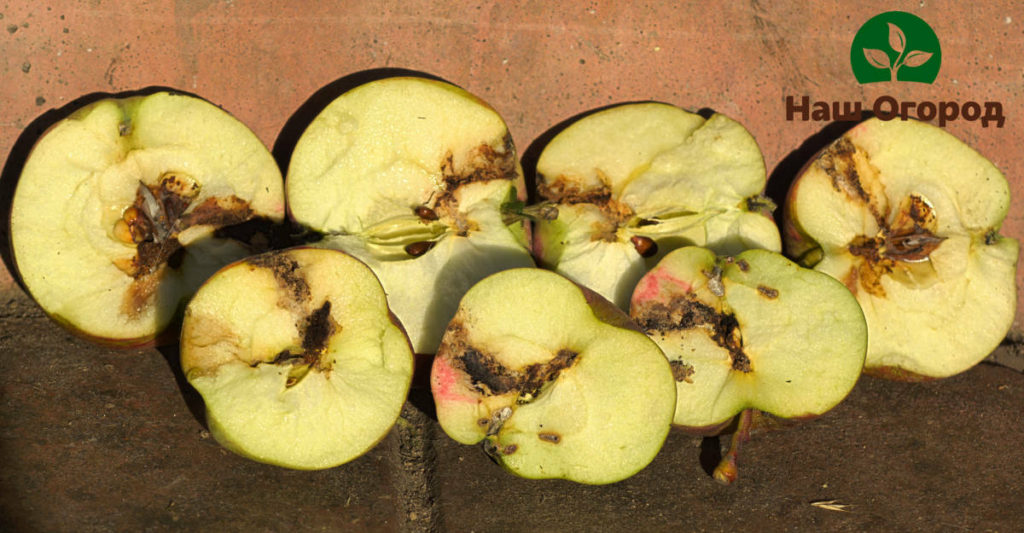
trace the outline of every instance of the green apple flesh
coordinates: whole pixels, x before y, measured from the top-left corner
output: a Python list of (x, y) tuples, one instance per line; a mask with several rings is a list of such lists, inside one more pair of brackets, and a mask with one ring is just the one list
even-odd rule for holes
[[(832, 408), (848, 395), (861, 374), (867, 343), (867, 329), (860, 307), (847, 289), (833, 278), (799, 266), (779, 254), (763, 250), (750, 250), (734, 256), (719, 257), (706, 248), (686, 247), (670, 252), (639, 282), (632, 297), (630, 316), (662, 349), (673, 368), (677, 390), (674, 424), (699, 434), (714, 434), (723, 429), (736, 414), (754, 409), (784, 418), (801, 419), (817, 416)], [(745, 439), (750, 417), (748, 412), (740, 426), (735, 447)], [(734, 473), (735, 452), (731, 452), (732, 469)]]
[(1012, 324), (1016, 306), (1015, 274), (1019, 243), (998, 233), (1011, 201), (1007, 181), (991, 162), (942, 129), (922, 122), (870, 119), (853, 128), (825, 149), (802, 171), (790, 189), (784, 218), (787, 252), (803, 264), (842, 281), (855, 295), (864, 310), (870, 334), (865, 372), (898, 379), (924, 379), (945, 377), (962, 372), (982, 360), (1001, 342)]
[(328, 236), (320, 245), (342, 249), (364, 261), (378, 275), (389, 296), (390, 305), (408, 331), (416, 353), (433, 354), (462, 294), (477, 281), (504, 268), (533, 266), (521, 224), (511, 222), (501, 208), (516, 201), (516, 186), (522, 183), (522, 174), (508, 129), (497, 112), (466, 91), (442, 82), (417, 78), (388, 78), (359, 86), (336, 99), (316, 117), (298, 141), (288, 170), (286, 187), (290, 213), (297, 222)]
[(487, 277), (467, 292), (445, 334), (432, 368), (431, 383), (440, 425), (451, 438), (463, 444), (483, 443), (489, 454), (512, 473), (529, 478), (562, 478), (589, 484), (607, 484), (629, 477), (651, 462), (667, 437), (675, 404), (675, 387), (670, 367), (658, 347), (648, 338), (631, 327), (627, 316), (609, 302), (557, 274), (539, 269), (513, 269)]
[(538, 262), (598, 292), (625, 310), (634, 287), (639, 278), (668, 251), (686, 245), (703, 245), (727, 255), (753, 247), (781, 251), (780, 234), (769, 215), (771, 203), (761, 195), (767, 181), (764, 162), (756, 141), (738, 122), (717, 113), (706, 119), (671, 105), (659, 103), (624, 104), (584, 117), (554, 137), (541, 153), (537, 166), (538, 197), (558, 206), (557, 220), (536, 222), (532, 248)]
[(79, 335), (108, 344), (132, 345), (149, 342), (165, 329), (194, 290), (218, 268), (250, 253), (241, 243), (222, 237), (217, 230), (256, 218), (280, 221), (285, 214), (282, 178), (274, 159), (256, 136), (239, 121), (207, 101), (181, 94), (158, 93), (150, 95), (97, 101), (58, 122), (37, 141), (24, 166), (12, 202), (10, 227), (12, 247), (18, 272), (26, 288), (47, 314)]
[(411, 382), (413, 359), (407, 337), (389, 312), (383, 288), (368, 267), (341, 251), (312, 248), (295, 248), (250, 257), (221, 269), (200, 288), (185, 311), (181, 341), (181, 361), (184, 374), (204, 399), (210, 432), (224, 447), (254, 460), (296, 469), (323, 469), (348, 462), (369, 450), (387, 434), (399, 415)]

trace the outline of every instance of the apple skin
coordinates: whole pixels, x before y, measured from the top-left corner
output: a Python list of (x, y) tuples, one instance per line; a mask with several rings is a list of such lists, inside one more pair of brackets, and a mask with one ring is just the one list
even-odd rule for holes
[[(252, 214), (254, 218), (262, 218), (271, 223), (278, 224), (284, 220), (286, 206), (284, 200), (282, 177), (271, 155), (248, 127), (227, 111), (202, 97), (179, 91), (161, 91), (140, 90), (106, 95), (72, 110), (51, 124), (41, 133), (36, 136), (19, 172), (24, 171), (25, 167), (40, 150), (48, 135), (63, 127), (66, 122), (78, 120), (92, 112), (96, 107), (112, 103), (124, 109), (136, 109), (143, 102), (149, 99), (168, 98), (180, 98), (192, 100), (198, 105), (213, 108), (235, 123), (236, 133), (242, 129), (250, 139), (245, 140), (251, 145), (257, 145), (263, 149), (267, 161), (271, 162), (277, 181), (275, 191), (267, 190), (268, 195), (260, 199), (261, 204), (267, 204), (268, 198), (276, 192), (279, 200), (262, 206), (260, 210)], [(11, 276), (47, 317), (73, 336), (91, 343), (111, 348), (128, 350), (171, 345), (177, 342), (184, 307), (187, 302), (187, 295), (183, 295), (176, 310), (162, 327), (151, 333), (132, 337), (113, 337), (95, 334), (86, 331), (59, 313), (48, 309), (33, 295), (25, 278), (24, 268), (15, 249), (15, 239), (8, 238), (8, 250), (12, 265)], [(9, 233), (16, 215), (13, 206), (7, 213), (6, 225)], [(126, 117), (131, 120), (136, 118), (134, 112)], [(265, 164), (264, 171), (270, 167)]]
[[(813, 168), (820, 158), (841, 141), (849, 139), (856, 145), (873, 132), (882, 127), (924, 128), (915, 133), (909, 130), (905, 137), (913, 137), (926, 134), (932, 138), (937, 136), (929, 130), (942, 130), (932, 125), (914, 120), (904, 121), (894, 120), (888, 125), (878, 119), (869, 119), (852, 128), (840, 138), (819, 150), (799, 170), (787, 193), (782, 218), (782, 235), (786, 254), (801, 265), (812, 269), (827, 257), (821, 246), (800, 223), (801, 210), (797, 206), (797, 198), (803, 194)], [(932, 374), (914, 371), (896, 364), (880, 364), (873, 361), (870, 347), (868, 361), (862, 373), (873, 377), (904, 382), (925, 382), (945, 378), (963, 371), (973, 365), (963, 366), (953, 371), (945, 371)], [(943, 157), (960, 159), (969, 157), (978, 161), (971, 172), (990, 172), (981, 165), (988, 166), (998, 174), (1002, 174), (978, 153), (958, 139), (945, 147), (949, 149), (941, 156), (929, 157), (924, 147), (919, 149), (922, 153), (920, 165), (924, 168)], [(869, 305), (858, 292), (859, 282), (856, 277), (840, 279), (857, 297), (864, 307)], [(991, 345), (991, 349), (980, 355), (979, 361), (1001, 341), (990, 335), (980, 344)], [(1005, 244), (1012, 242), (1016, 248), (1016, 240), (996, 234), (996, 238)], [(955, 139), (952, 135), (945, 133), (944, 137)], [(998, 222), (992, 231), (998, 233)], [(960, 216), (948, 212), (947, 217)], [(1011, 306), (1016, 308), (1016, 297)], [(945, 240), (947, 235), (938, 235)], [(987, 181), (995, 176), (988, 175)]]

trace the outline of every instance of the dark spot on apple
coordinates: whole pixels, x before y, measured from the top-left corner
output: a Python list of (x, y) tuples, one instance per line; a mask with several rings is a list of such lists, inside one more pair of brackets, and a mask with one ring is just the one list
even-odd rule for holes
[(743, 203), (748, 211), (757, 213), (770, 214), (777, 209), (777, 204), (768, 197), (759, 194), (747, 198)]
[(841, 137), (827, 147), (815, 162), (831, 179), (833, 188), (838, 192), (846, 194), (849, 198), (864, 202), (881, 226), (884, 222), (884, 218), (870, 194), (864, 187), (863, 178), (858, 171), (856, 160), (858, 156), (866, 160), (866, 153), (859, 149), (846, 137)]
[[(738, 322), (734, 315), (720, 311), (698, 299), (693, 293), (688, 293), (667, 302), (649, 302), (635, 307), (631, 314), (641, 329), (649, 336), (663, 336), (670, 331), (679, 331), (699, 328), (704, 329), (715, 343), (729, 352), (735, 369), (750, 372), (750, 363), (742, 348), (742, 340)], [(740, 363), (736, 369), (738, 360)]]
[(694, 383), (691, 378), (695, 373), (694, 367), (682, 361), (676, 360), (670, 360), (670, 367), (674, 378), (676, 382)]
[(331, 302), (325, 300), (324, 304), (302, 319), (297, 325), (302, 339), (300, 352), (295, 352), (290, 349), (281, 350), (269, 361), (261, 361), (253, 362), (250, 366), (255, 368), (261, 364), (288, 365), (293, 367), (289, 371), (285, 386), (291, 387), (297, 384), (313, 369), (320, 371), (327, 371), (331, 368), (322, 360), (330, 338), (337, 330), (339, 326), (330, 318)]
[(554, 444), (559, 444), (561, 440), (561, 435), (553, 432), (541, 432), (543, 433), (538, 433), (538, 437), (540, 440)]
[(759, 285), (757, 288), (758, 293), (762, 296), (768, 299), (776, 299), (779, 295), (779, 290), (763, 285)]
[(748, 272), (750, 269), (749, 263), (742, 259), (739, 260), (735, 262), (736, 266), (743, 272)]
[(280, 287), (285, 290), (293, 303), (308, 301), (311, 297), (310, 290), (307, 282), (299, 273), (299, 264), (293, 259), (284, 254), (276, 252), (270, 252), (250, 257), (245, 261), (254, 266), (260, 268), (266, 268), (271, 270)]
[(632, 236), (630, 240), (637, 252), (643, 257), (650, 257), (655, 255), (658, 251), (657, 243), (651, 238), (644, 236)]
[(501, 449), (501, 453), (504, 455), (510, 455), (516, 452), (518, 448), (516, 444), (511, 444), (506, 446), (505, 446)]
[(467, 184), (499, 180), (506, 180), (514, 182), (519, 179), (516, 152), (510, 133), (506, 132), (503, 138), (501, 147), (497, 149), (489, 144), (484, 143), (469, 152), (459, 168), (455, 168), (453, 154), (449, 151), (443, 159), (440, 170), (444, 186), (435, 203), (435, 211), (439, 210), (454, 219), (460, 217), (454, 192), (460, 187)]
[(418, 257), (423, 255), (426, 253), (436, 245), (436, 241), (418, 241), (407, 245), (403, 248), (405, 252), (412, 257)]
[(984, 242), (987, 245), (993, 245), (999, 242), (999, 235), (995, 229), (990, 229), (985, 233)]
[(477, 422), (478, 427), (479, 426), (484, 427), (488, 426), (490, 422), (488, 418), (479, 418)]
[(219, 227), (229, 226), (243, 223), (252, 217), (252, 210), (247, 201), (233, 195), (226, 197), (212, 197), (207, 199), (188, 213), (181, 217), (181, 227), (185, 228), (197, 225), (209, 225)]
[[(567, 349), (559, 350), (552, 359), (545, 363), (535, 363), (519, 369), (508, 368), (492, 356), (465, 344), (463, 335), (451, 335), (453, 329), (451, 324), (437, 356), (448, 357), (454, 366), (467, 374), (475, 390), (485, 395), (501, 395), (517, 391), (522, 403), (528, 403), (538, 395), (544, 385), (555, 380), (562, 371), (574, 365), (578, 358), (578, 353)], [(461, 325), (457, 325), (454, 331), (461, 332)]]
[(752, 372), (751, 363), (748, 357), (742, 352), (733, 355), (732, 362), (732, 369), (738, 371), (746, 373)]
[[(635, 213), (631, 207), (613, 198), (610, 180), (600, 169), (595, 169), (601, 185), (584, 188), (578, 180), (572, 177), (562, 175), (551, 178), (542, 175), (538, 176), (537, 192), (547, 201), (562, 205), (587, 204), (596, 207), (603, 216), (603, 220), (593, 223), (591, 241), (618, 242), (618, 229), (633, 219)], [(645, 219), (646, 225), (655, 224), (659, 221)]]
[(303, 333), (302, 348), (305, 353), (309, 354), (313, 353), (320, 354), (326, 349), (329, 338), (335, 333), (335, 325), (330, 317), (331, 301), (325, 301), (323, 305), (307, 317), (304, 322), (302, 329)]

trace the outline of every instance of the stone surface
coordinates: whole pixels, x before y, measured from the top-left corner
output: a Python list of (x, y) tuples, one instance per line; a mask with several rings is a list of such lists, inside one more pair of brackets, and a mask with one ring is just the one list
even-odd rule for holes
[[(1019, 479), (1024, 457), (1024, 374), (988, 363), (948, 380), (910, 385), (864, 377), (847, 400), (819, 419), (755, 434), (740, 455), (740, 479), (729, 488), (716, 483), (708, 474), (729, 439), (699, 439), (675, 431), (653, 463), (634, 477), (609, 486), (587, 486), (559, 480), (527, 480), (514, 477), (489, 460), (479, 447), (461, 445), (448, 438), (436, 423), (428, 390), (414, 390), (400, 420), (388, 438), (368, 454), (346, 465), (319, 472), (291, 471), (246, 460), (221, 449), (204, 429), (201, 400), (181, 376), (175, 348), (113, 352), (78, 340), (45, 318), (23, 294), (9, 291), (0, 300), (0, 434), (0, 531), (273, 531), (316, 530), (373, 531), (507, 531), (550, 530), (603, 531), (693, 529), (716, 531), (749, 526), (759, 530), (900, 531), (1012, 531), (1024, 524), (1024, 490)], [(830, 510), (814, 505), (832, 501), (847, 510)]]

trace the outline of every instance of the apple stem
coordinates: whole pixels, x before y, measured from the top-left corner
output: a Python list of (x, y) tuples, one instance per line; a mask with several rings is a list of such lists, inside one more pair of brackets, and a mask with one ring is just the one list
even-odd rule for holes
[(737, 427), (735, 432), (732, 437), (730, 448), (715, 469), (713, 475), (715, 480), (723, 484), (728, 485), (734, 482), (738, 477), (738, 470), (737, 461), (739, 452), (743, 444), (749, 441), (754, 411), (751, 409), (745, 409), (740, 413)]

